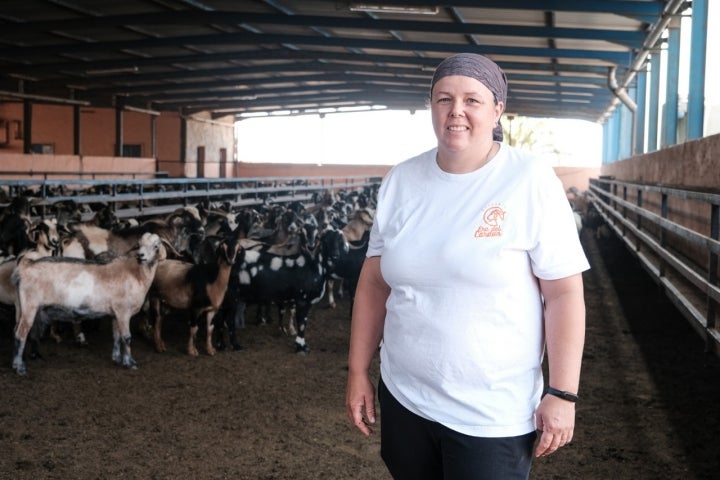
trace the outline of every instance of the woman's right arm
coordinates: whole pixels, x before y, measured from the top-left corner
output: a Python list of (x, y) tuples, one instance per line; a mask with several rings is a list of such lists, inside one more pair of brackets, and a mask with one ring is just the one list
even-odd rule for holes
[(359, 278), (353, 306), (348, 365), (348, 379), (346, 397), (346, 410), (351, 423), (365, 435), (370, 435), (371, 431), (368, 425), (375, 423), (375, 390), (370, 377), (370, 365), (382, 339), (386, 310), (386, 302), (391, 290), (382, 277), (380, 267), (380, 256), (367, 258), (364, 262)]

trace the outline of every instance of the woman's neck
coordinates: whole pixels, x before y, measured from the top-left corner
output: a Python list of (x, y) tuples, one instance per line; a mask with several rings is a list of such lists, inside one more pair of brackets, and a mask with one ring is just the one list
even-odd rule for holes
[(499, 144), (492, 140), (489, 144), (477, 148), (455, 152), (444, 150), (440, 147), (438, 148), (437, 161), (438, 165), (443, 171), (453, 174), (460, 174), (469, 173), (479, 169), (486, 165), (496, 155), (500, 148)]

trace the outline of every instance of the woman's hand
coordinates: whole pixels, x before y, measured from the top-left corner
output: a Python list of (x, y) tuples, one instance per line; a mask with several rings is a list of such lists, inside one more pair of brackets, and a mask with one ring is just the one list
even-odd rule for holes
[(346, 400), (346, 408), (348, 417), (352, 425), (359, 429), (364, 435), (369, 436), (372, 432), (369, 426), (375, 423), (375, 390), (367, 373), (363, 374), (350, 374), (348, 377)]
[(566, 445), (572, 441), (575, 423), (575, 403), (550, 395), (545, 395), (535, 413), (536, 427), (540, 434), (540, 439), (536, 447), (535, 452), (536, 457), (546, 456), (554, 453), (557, 449)]

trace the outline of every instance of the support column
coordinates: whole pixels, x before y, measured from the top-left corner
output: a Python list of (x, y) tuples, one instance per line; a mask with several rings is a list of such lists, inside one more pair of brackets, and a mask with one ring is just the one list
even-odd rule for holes
[(703, 137), (704, 131), (705, 76), (706, 70), (708, 14), (708, 0), (692, 0), (692, 19), (690, 61), (690, 71), (688, 101), (687, 139), (691, 140)]
[(658, 150), (659, 115), (660, 111), (659, 103), (660, 81), (661, 59), (659, 52), (652, 53), (650, 64), (650, 88), (649, 97), (648, 120), (648, 131), (647, 152), (652, 152)]
[(26, 154), (33, 153), (31, 152), (32, 142), (32, 112), (33, 110), (31, 101), (26, 98), (23, 102), (23, 152)]
[(81, 139), (80, 116), (80, 105), (74, 105), (73, 108), (73, 155), (81, 155)]
[(668, 30), (669, 34), (667, 55), (668, 59), (666, 83), (665, 108), (665, 113), (663, 117), (663, 133), (661, 145), (663, 148), (677, 144), (678, 108), (678, 103), (679, 97), (678, 93), (679, 77), (680, 37), (680, 30), (676, 21)]
[(635, 100), (637, 107), (635, 114), (635, 130), (633, 152), (634, 155), (645, 153), (645, 127), (647, 86), (647, 70), (638, 72), (636, 79), (637, 84), (636, 89)]
[(115, 108), (115, 157), (123, 157), (123, 110), (122, 105), (116, 105)]

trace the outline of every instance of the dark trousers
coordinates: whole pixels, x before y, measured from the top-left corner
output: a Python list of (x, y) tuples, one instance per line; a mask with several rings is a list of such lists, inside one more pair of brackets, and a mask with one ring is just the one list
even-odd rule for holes
[(419, 417), (402, 406), (390, 393), (380, 379), (378, 391), (381, 417), (381, 456), (394, 480), (528, 480), (536, 432), (516, 437), (492, 438), (473, 437), (456, 432), (438, 423)]

